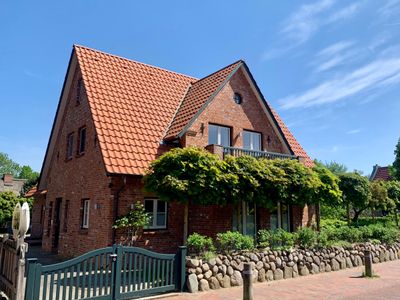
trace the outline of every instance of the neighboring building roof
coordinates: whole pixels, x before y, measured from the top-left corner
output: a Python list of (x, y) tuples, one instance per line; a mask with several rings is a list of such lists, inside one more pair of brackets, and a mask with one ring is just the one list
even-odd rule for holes
[[(236, 62), (202, 79), (198, 79), (134, 61), (80, 46), (73, 46), (82, 75), (87, 96), (107, 173), (118, 174), (142, 175), (148, 167), (150, 162), (157, 158), (163, 148), (161, 142), (165, 139), (173, 139), (184, 133), (190, 124), (226, 83), (236, 70), (243, 66), (249, 72), (247, 67), (243, 61)], [(312, 161), (278, 116), (262, 98), (270, 110), (278, 128), (291, 151), (296, 155), (305, 157), (306, 165), (312, 166)]]
[(24, 179), (14, 178), (12, 174), (2, 174), (0, 178), (0, 192), (7, 191), (11, 191), (18, 195), (20, 195), (22, 191), (24, 185), (26, 181), (26, 179)]
[(39, 192), (36, 185), (34, 186), (27, 192), (26, 192), (24, 196), (25, 198), (29, 198), (34, 196), (43, 195), (47, 193), (47, 190), (40, 190)]
[(390, 170), (389, 166), (381, 167), (379, 165), (375, 165), (373, 168), (373, 171), (370, 177), (370, 179), (371, 181), (376, 180), (383, 180), (387, 181), (391, 180)]

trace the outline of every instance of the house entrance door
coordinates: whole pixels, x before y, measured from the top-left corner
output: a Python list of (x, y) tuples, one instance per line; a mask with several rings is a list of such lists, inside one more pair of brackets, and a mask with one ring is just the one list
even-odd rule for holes
[(55, 204), (54, 216), (53, 221), (53, 234), (52, 251), (57, 253), (58, 251), (59, 240), (60, 232), (60, 223), (61, 208), (62, 198), (57, 198)]

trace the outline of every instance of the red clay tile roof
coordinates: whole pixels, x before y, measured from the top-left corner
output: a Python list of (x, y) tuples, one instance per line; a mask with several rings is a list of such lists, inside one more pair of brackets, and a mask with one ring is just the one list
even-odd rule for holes
[(304, 164), (309, 167), (313, 167), (314, 166), (314, 162), (313, 161), (299, 143), (290, 131), (286, 126), (277, 113), (270, 107), (272, 113), (278, 124), (278, 125), (282, 131), (282, 132), (290, 147), (294, 154), (303, 158), (304, 158)]
[[(77, 57), (94, 123), (106, 169), (108, 173), (137, 175), (143, 175), (150, 163), (160, 155), (166, 147), (160, 144), (164, 137), (172, 138), (180, 134), (199, 111), (224, 83), (244, 62), (238, 61), (200, 80), (184, 75), (80, 46), (73, 46)], [(312, 166), (312, 161), (284, 124), (276, 112), (272, 111), (278, 125), (295, 155), (306, 157), (305, 165)]]
[(158, 150), (165, 131), (168, 126), (191, 82), (195, 82), (194, 78), (152, 66), (122, 58), (79, 46), (73, 46), (77, 56), (96, 129), (107, 172), (125, 174), (143, 174), (149, 163), (157, 157)]
[(223, 86), (223, 84), (237, 68), (241, 65), (242, 61), (238, 61), (204, 78), (199, 80), (192, 84), (184, 98), (165, 136), (166, 139), (172, 138), (178, 136), (189, 122), (194, 117), (210, 98), (214, 95), (218, 88)]
[(377, 165), (373, 167), (375, 168), (374, 169), (373, 172), (371, 176), (371, 180), (383, 180), (387, 181), (391, 180), (390, 170), (388, 166), (384, 167), (381, 167)]

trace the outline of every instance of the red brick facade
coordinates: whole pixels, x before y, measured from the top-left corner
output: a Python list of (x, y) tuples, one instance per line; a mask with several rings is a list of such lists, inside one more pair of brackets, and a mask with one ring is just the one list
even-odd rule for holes
[[(106, 173), (102, 151), (99, 146), (97, 135), (90, 106), (83, 87), (77, 104), (78, 83), (82, 75), (77, 67), (72, 82), (67, 88), (66, 105), (61, 115), (56, 116), (61, 122), (58, 131), (51, 136), (55, 141), (51, 157), (47, 157), (49, 167), (45, 177), (40, 180), (45, 183), (47, 192), (36, 199), (33, 210), (32, 221), (32, 234), (43, 237), (43, 250), (54, 251), (63, 256), (70, 257), (98, 248), (107, 246), (119, 241), (121, 237), (121, 233), (112, 229), (115, 217), (127, 213), (133, 203), (154, 196), (144, 190), (141, 176)], [(262, 133), (262, 150), (290, 154), (288, 146), (284, 144), (260, 100), (243, 71), (239, 69), (204, 111), (200, 114), (180, 141), (181, 146), (196, 146), (204, 148), (208, 145), (208, 127), (209, 123), (222, 125), (231, 127), (231, 146), (242, 147), (242, 130), (256, 131)], [(184, 210), (183, 204), (173, 202), (168, 204), (167, 228), (159, 230), (144, 230), (138, 245), (161, 252), (175, 252), (177, 246), (183, 244)], [(214, 236), (219, 232), (232, 230), (233, 206), (209, 206), (189, 205), (189, 234), (193, 232)], [(306, 207), (291, 207), (291, 222), (294, 229), (300, 226), (311, 225), (314, 221), (314, 212)], [(257, 211), (257, 228), (269, 228), (270, 216), (268, 210), (259, 207)], [(77, 152), (79, 130), (82, 126), (86, 128), (86, 147), (83, 155)], [(89, 199), (89, 229), (82, 228), (83, 199)], [(67, 159), (67, 138), (72, 132), (74, 136), (73, 158)], [(241, 93), (244, 102), (239, 105), (233, 101), (233, 93)], [(167, 149), (160, 145), (159, 154)]]

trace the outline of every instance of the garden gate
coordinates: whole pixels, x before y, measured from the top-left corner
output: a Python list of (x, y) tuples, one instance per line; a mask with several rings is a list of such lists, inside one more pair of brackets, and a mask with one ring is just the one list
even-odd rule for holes
[(79, 299), (97, 299), (108, 300), (129, 299), (171, 291), (182, 290), (185, 282), (185, 267), (186, 247), (181, 246), (176, 254), (160, 254), (142, 248), (119, 246), (115, 246), (95, 250), (67, 261), (50, 265), (42, 265), (35, 259), (28, 259), (28, 269), (25, 298), (26, 300)]

